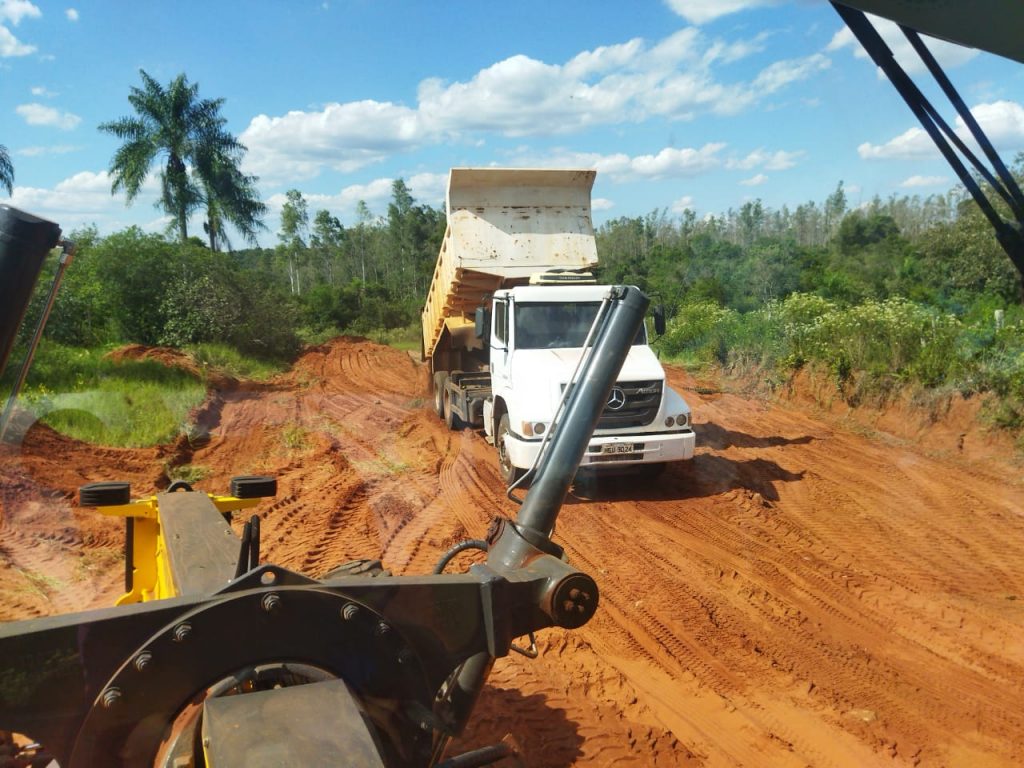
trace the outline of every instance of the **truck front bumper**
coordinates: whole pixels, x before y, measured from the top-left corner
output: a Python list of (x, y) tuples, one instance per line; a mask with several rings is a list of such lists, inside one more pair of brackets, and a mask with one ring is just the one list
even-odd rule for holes
[[(597, 469), (604, 467), (616, 467), (687, 460), (693, 457), (695, 445), (695, 435), (692, 431), (684, 432), (604, 436), (593, 436), (579, 466)], [(525, 440), (510, 434), (507, 445), (511, 461), (517, 468), (528, 469), (533, 465), (541, 446), (541, 440)]]

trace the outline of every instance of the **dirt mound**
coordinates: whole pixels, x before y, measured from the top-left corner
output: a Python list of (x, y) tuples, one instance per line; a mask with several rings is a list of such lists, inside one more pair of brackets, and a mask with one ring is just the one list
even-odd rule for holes
[[(473, 747), (514, 735), (529, 766), (609, 765), (716, 766), (1020, 765), (1024, 739), (1024, 491), (1019, 478), (958, 453), (938, 455), (928, 444), (872, 437), (805, 410), (700, 387), (683, 371), (669, 370), (670, 381), (693, 404), (699, 445), (694, 461), (671, 467), (656, 483), (628, 477), (603, 480), (568, 500), (558, 524), (558, 539), (572, 561), (599, 580), (603, 603), (593, 622), (576, 633), (550, 629), (537, 636), (543, 654), (534, 662), (517, 655), (498, 660), (473, 722), (456, 747)], [(423, 370), (407, 354), (349, 337), (306, 351), (292, 370), (264, 386), (224, 388), (205, 408), (206, 439), (175, 458), (205, 472), (200, 488), (222, 492), (233, 474), (277, 475), (280, 493), (261, 507), (264, 559), (317, 576), (351, 557), (379, 557), (398, 574), (425, 574), (454, 540), (482, 535), (493, 515), (516, 513), (504, 495), (491, 446), (475, 431), (449, 432), (429, 409)], [(120, 529), (75, 508), (68, 496), (81, 481), (130, 478), (137, 494), (151, 492), (171, 448), (134, 451), (80, 445), (38, 426), (28, 434), (20, 454), (0, 462), (0, 618), (15, 618), (108, 604), (118, 589)]]
[(193, 357), (187, 353), (177, 349), (168, 347), (154, 347), (137, 344), (128, 344), (113, 350), (105, 356), (116, 362), (127, 360), (152, 360), (168, 367), (177, 367), (199, 376), (200, 371)]

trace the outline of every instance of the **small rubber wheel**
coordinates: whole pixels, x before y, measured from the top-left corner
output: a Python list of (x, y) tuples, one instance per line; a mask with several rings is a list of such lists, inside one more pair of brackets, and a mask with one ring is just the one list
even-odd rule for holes
[(277, 492), (277, 483), (276, 478), (268, 476), (238, 476), (231, 479), (230, 484), (230, 495), (240, 499), (274, 497)]
[(179, 480), (171, 483), (165, 491), (167, 493), (173, 493), (182, 490), (189, 492), (193, 492), (193, 488), (191, 484), (183, 480)]
[(524, 470), (513, 465), (509, 456), (505, 442), (510, 435), (510, 422), (506, 412), (500, 419), (495, 442), (498, 454), (499, 471), (506, 486), (510, 486), (524, 474)]
[(439, 371), (434, 374), (433, 383), (434, 408), (437, 415), (440, 419), (445, 419), (443, 393), (444, 395), (445, 382), (448, 377), (447, 373), (443, 371)]
[(127, 505), (131, 502), (129, 482), (108, 482), (96, 482), (84, 485), (79, 488), (79, 501), (81, 506), (86, 507)]

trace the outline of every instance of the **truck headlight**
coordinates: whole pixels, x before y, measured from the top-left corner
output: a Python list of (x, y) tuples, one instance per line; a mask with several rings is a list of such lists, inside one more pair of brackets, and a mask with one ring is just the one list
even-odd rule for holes
[(683, 427), (688, 426), (689, 422), (689, 413), (679, 414), (676, 418), (676, 422), (678, 426)]
[(668, 416), (665, 420), (665, 426), (669, 428), (670, 428), (675, 425), (675, 420), (672, 416)]
[(547, 427), (546, 423), (542, 422), (527, 422), (525, 421), (521, 423), (522, 428), (521, 433), (526, 437), (531, 437), (537, 435), (541, 435), (546, 431)]

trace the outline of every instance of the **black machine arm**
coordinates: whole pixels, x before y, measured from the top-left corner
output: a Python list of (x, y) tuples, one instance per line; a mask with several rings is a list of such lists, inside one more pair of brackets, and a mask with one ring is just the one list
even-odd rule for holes
[[(1024, 280), (1024, 194), (986, 135), (916, 30), (930, 31), (964, 44), (975, 46), (1024, 61), (1024, 44), (1012, 25), (991, 17), (984, 25), (977, 22), (986, 15), (969, 4), (948, 4), (949, 8), (933, 9), (897, 0), (833, 0), (832, 5), (871, 58), (892, 83), (995, 230), (996, 238)], [(907, 74), (863, 11), (883, 14), (898, 23), (902, 32), (949, 100), (990, 163), (991, 169), (969, 148)], [(967, 164), (1008, 207), (1010, 220), (1005, 220)], [(1002, 12), (1024, 22), (1024, 6), (1006, 3)], [(984, 5), (992, 7), (1000, 4), (989, 2)]]
[[(577, 628), (593, 617), (599, 599), (595, 580), (571, 566), (550, 538), (558, 513), (611, 388), (647, 309), (648, 299), (635, 287), (614, 287), (609, 294), (595, 340), (516, 521), (497, 520), (488, 535), (488, 561), (461, 575), (341, 577), (319, 581), (270, 565), (259, 565), (236, 577), (236, 556), (202, 542), (230, 534), (212, 496), (191, 490), (157, 495), (144, 520), (179, 509), (191, 515), (189, 537), (167, 536), (168, 568), (178, 596), (82, 613), (0, 624), (0, 730), (28, 735), (64, 768), (94, 766), (249, 765), (262, 750), (282, 749), (288, 764), (307, 765), (336, 758), (339, 765), (424, 766), (438, 763), (450, 738), (465, 726), (494, 659), (508, 654), (514, 639), (549, 626)], [(451, 760), (452, 765), (473, 764), (508, 753), (501, 745)], [(311, 720), (321, 725), (309, 739), (300, 735)], [(118, 500), (129, 513), (146, 505)], [(191, 541), (190, 551), (175, 551), (176, 541)], [(224, 584), (210, 593), (208, 584)]]

